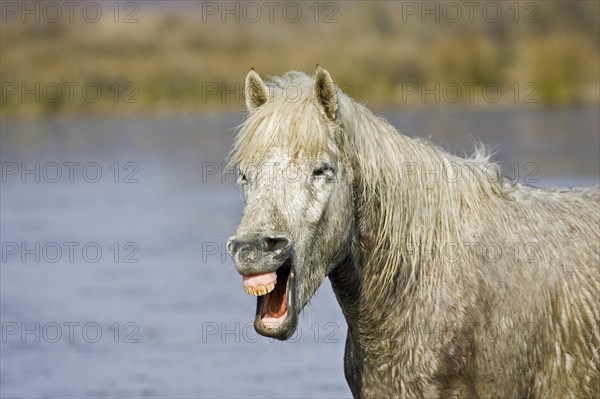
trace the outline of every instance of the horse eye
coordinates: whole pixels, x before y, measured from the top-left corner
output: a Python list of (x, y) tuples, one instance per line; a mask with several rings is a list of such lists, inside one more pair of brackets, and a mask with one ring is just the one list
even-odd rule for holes
[(324, 164), (314, 170), (313, 172), (313, 176), (315, 177), (319, 177), (323, 176), (328, 175), (330, 176), (334, 174), (334, 168), (329, 164)]
[(248, 182), (247, 178), (245, 174), (240, 172), (239, 177), (240, 184), (241, 183), (246, 183)]

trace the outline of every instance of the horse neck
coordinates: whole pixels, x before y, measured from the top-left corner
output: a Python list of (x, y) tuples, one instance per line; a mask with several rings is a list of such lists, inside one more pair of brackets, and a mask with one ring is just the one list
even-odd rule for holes
[[(352, 249), (341, 263), (337, 264), (329, 274), (329, 278), (335, 295), (342, 310), (348, 326), (348, 337), (357, 356), (363, 358), (368, 355), (376, 359), (381, 353), (385, 357), (387, 352), (380, 347), (386, 344), (386, 339), (399, 336), (406, 327), (411, 316), (410, 306), (414, 301), (413, 297), (417, 293), (413, 290), (404, 291), (402, 284), (390, 284), (384, 292), (383, 298), (374, 288), (378, 285), (377, 274), (368, 269), (365, 259), (372, 254), (357, 241), (351, 245)], [(398, 320), (406, 321), (400, 324)]]
[(360, 305), (362, 281), (362, 274), (358, 266), (355, 258), (355, 254), (351, 251), (347, 255), (344, 260), (331, 270), (328, 276), (331, 282), (333, 290), (344, 315), (351, 329), (357, 327)]

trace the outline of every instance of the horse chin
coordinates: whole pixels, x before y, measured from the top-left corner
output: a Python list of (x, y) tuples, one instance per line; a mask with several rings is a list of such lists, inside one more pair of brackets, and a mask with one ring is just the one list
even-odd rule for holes
[(295, 281), (295, 273), (292, 260), (288, 259), (285, 263), (276, 270), (277, 276), (277, 282), (273, 291), (265, 295), (257, 297), (257, 302), (256, 317), (254, 323), (255, 330), (261, 335), (281, 340), (286, 340), (292, 336), (297, 327), (298, 314), (297, 307), (297, 293)]

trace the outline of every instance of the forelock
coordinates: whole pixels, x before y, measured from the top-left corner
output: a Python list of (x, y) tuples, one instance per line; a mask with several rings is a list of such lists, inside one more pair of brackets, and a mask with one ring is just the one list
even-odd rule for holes
[(269, 92), (269, 98), (267, 102), (249, 113), (245, 120), (240, 126), (230, 156), (230, 164), (240, 165), (261, 163), (265, 161), (275, 148), (285, 148), (288, 152), (289, 158), (294, 161), (315, 159), (326, 153), (333, 156), (337, 153), (333, 135), (337, 127), (325, 121), (319, 112), (312, 96), (312, 79), (308, 76), (299, 72), (291, 72), (281, 77), (274, 78), (267, 85)]

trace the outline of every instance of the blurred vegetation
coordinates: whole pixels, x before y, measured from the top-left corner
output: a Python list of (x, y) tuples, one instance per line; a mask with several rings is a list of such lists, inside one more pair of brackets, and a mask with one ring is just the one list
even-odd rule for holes
[[(408, 2), (418, 10), (407, 9), (407, 2), (358, 2), (320, 3), (318, 18), (312, 2), (302, 4), (302, 17), (292, 24), (282, 17), (283, 2), (275, 10), (272, 23), (265, 7), (258, 22), (252, 22), (240, 11), (240, 22), (235, 22), (235, 15), (207, 13), (200, 2), (138, 2), (139, 10), (133, 17), (139, 22), (123, 23), (126, 13), (124, 8), (117, 23), (105, 5), (103, 18), (95, 23), (86, 22), (77, 12), (73, 23), (63, 16), (58, 22), (36, 21), (30, 16), (24, 24), (18, 15), (3, 16), (0, 39), (0, 69), (2, 84), (1, 116), (36, 117), (51, 115), (97, 115), (172, 114), (208, 111), (237, 111), (243, 108), (243, 80), (250, 67), (254, 67), (264, 78), (291, 70), (313, 73), (316, 62), (326, 67), (340, 86), (355, 99), (376, 107), (439, 105), (485, 106), (490, 105), (573, 106), (600, 103), (599, 5), (598, 1), (516, 3), (511, 1), (493, 3), (501, 8), (502, 16), (497, 22), (483, 16), (481, 1), (470, 18), (467, 7), (462, 8), (462, 17), (457, 19), (453, 9), (444, 9), (447, 3), (437, 3), (438, 14), (423, 14), (424, 2)], [(501, 97), (482, 95), (482, 89), (491, 85), (502, 90)], [(39, 102), (32, 93), (23, 95), (22, 89), (35, 90), (39, 86)], [(102, 92), (101, 98), (91, 100), (99, 86)], [(86, 95), (83, 90), (91, 81), (93, 85)], [(55, 94), (56, 85), (63, 89), (61, 96)], [(225, 7), (222, 2), (213, 2), (219, 7)], [(437, 7), (428, 1), (429, 10)], [(468, 96), (469, 84), (474, 93)], [(232, 10), (236, 3), (227, 3)]]

